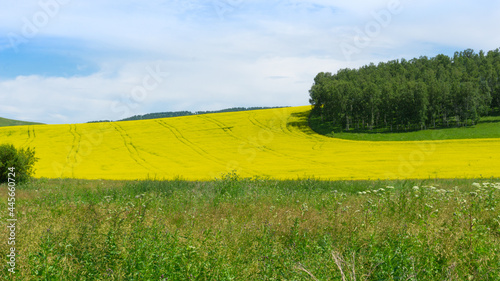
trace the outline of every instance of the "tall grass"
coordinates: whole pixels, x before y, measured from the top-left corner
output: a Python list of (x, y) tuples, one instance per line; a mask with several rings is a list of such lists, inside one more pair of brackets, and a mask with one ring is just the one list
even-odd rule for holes
[[(36, 180), (19, 187), (16, 201), (18, 224), (16, 243), (18, 252), (16, 274), (12, 275), (7, 271), (7, 255), (2, 255), (1, 278), (16, 280), (500, 280), (500, 188), (498, 179), (478, 180), (362, 181), (331, 182), (311, 180), (281, 181), (258, 179), (241, 179), (234, 173), (210, 182), (166, 181), (137, 181), (133, 182), (65, 180)], [(6, 194), (2, 194), (0, 208), (7, 210)], [(9, 246), (2, 242), (0, 251), (7, 254)], [(6, 221), (7, 213), (2, 211), (1, 221)], [(5, 228), (0, 235), (7, 237)]]

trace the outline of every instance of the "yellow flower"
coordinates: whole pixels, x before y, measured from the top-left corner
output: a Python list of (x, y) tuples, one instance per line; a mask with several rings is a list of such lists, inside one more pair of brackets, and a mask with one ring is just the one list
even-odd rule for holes
[(4, 127), (0, 128), (0, 143), (12, 143), (19, 147), (34, 147), (39, 161), (36, 166), (36, 177), (57, 178), (108, 179), (168, 179), (209, 180), (229, 174), (239, 177), (255, 177), (283, 179), (312, 178), (330, 180), (403, 179), (497, 177), (500, 170), (500, 139), (492, 139), (386, 142), (355, 141), (332, 138), (316, 134), (307, 125), (307, 116), (311, 106), (201, 115), (151, 120), (67, 125), (47, 125)]

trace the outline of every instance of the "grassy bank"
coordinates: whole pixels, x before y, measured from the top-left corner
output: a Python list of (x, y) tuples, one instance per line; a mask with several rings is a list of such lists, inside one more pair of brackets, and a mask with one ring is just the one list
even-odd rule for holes
[[(500, 273), (500, 189), (499, 179), (477, 180), (371, 181), (330, 182), (310, 180), (284, 181), (239, 179), (233, 174), (213, 182), (161, 181), (121, 182), (115, 181), (49, 180), (40, 179), (18, 187), (16, 197), (17, 232), (16, 236), (17, 262), (14, 280), (341, 280), (463, 280), (499, 280)], [(5, 225), (8, 217), (6, 187), (2, 185), (1, 220)], [(12, 277), (8, 271), (6, 254), (2, 254), (0, 275), (4, 280)], [(8, 253), (9, 245), (1, 243), (1, 253)], [(8, 233), (5, 226), (0, 234), (6, 241)]]
[(434, 129), (393, 132), (386, 128), (369, 130), (360, 130), (351, 129), (351, 131), (346, 131), (338, 126), (333, 126), (327, 123), (321, 122), (319, 118), (310, 118), (309, 123), (312, 129), (317, 133), (336, 138), (354, 140), (381, 141), (410, 141), (433, 140), (464, 139), (495, 138), (500, 138), (500, 116), (488, 116), (481, 118), (480, 122), (474, 126), (462, 127), (453, 127), (453, 123), (448, 127)]
[(14, 126), (33, 125), (41, 125), (42, 123), (33, 122), (29, 122), (16, 120), (9, 119), (0, 117), (0, 127), (7, 126)]

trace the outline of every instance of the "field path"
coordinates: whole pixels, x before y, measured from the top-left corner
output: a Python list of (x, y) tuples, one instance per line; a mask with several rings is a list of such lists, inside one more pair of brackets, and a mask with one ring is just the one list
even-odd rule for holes
[(141, 166), (147, 170), (152, 172), (154, 171), (158, 172), (158, 169), (149, 164), (147, 160), (143, 158), (136, 147), (132, 141), (132, 139), (127, 133), (119, 124), (115, 122), (116, 123), (111, 123), (114, 128), (120, 135), (123, 141), (124, 145), (128, 152), (130, 156), (137, 164)]
[(77, 132), (77, 126), (73, 123), (70, 127), (69, 131), (70, 133), (73, 137), (73, 141), (66, 158), (67, 167), (70, 169), (71, 173), (71, 177), (74, 177), (74, 168), (77, 163), (79, 163), (78, 153), (80, 148), (81, 139), (81, 135)]
[[(211, 153), (207, 151), (198, 144), (191, 141), (187, 138), (174, 126), (169, 124), (163, 120), (155, 120), (157, 123), (166, 129), (175, 136), (176, 140), (182, 143), (184, 146), (193, 151), (200, 156), (212, 162), (222, 168), (227, 167), (228, 165), (228, 161), (217, 157), (218, 153)], [(230, 130), (225, 130), (223, 131), (227, 132)], [(217, 176), (215, 173), (213, 176)], [(216, 125), (219, 126), (219, 124)]]
[(20, 146), (24, 147), (28, 147), (32, 144), (36, 137), (36, 135), (35, 131), (34, 126), (30, 126), (28, 125), (24, 127), (27, 129), (27, 137), (28, 137), (25, 142)]

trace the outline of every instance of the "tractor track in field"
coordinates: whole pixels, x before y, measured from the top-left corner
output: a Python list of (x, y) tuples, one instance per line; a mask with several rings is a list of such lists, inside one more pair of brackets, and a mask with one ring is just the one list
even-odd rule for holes
[(235, 139), (243, 142), (247, 142), (248, 141), (241, 137), (240, 137), (235, 134), (229, 129), (226, 128), (231, 128), (222, 122), (213, 118), (206, 116), (200, 115), (199, 117), (204, 119), (216, 125), (221, 129), (223, 130), (228, 134)]
[[(301, 138), (305, 137), (313, 139), (305, 133), (296, 133), (288, 128), (288, 121), (291, 116), (288, 116), (285, 123), (280, 121), (280, 127), (282, 132), (287, 135), (298, 136)], [(323, 165), (324, 163), (319, 162), (315, 160), (312, 160), (308, 158), (292, 156), (293, 155), (281, 153), (266, 147), (269, 150), (276, 155), (287, 158), (291, 158), (296, 160), (308, 162), (312, 164), (318, 164)], [(255, 114), (249, 114), (248, 120), (254, 125), (261, 128), (274, 134), (272, 130), (264, 124), (263, 124), (255, 118)], [(319, 143), (315, 139), (312, 149), (314, 150), (318, 149), (318, 146), (324, 145)]]
[[(309, 135), (305, 130), (304, 130), (300, 128), (300, 125), (289, 122), (291, 116), (288, 116), (285, 126), (286, 127), (282, 127), (283, 132), (287, 134), (296, 136), (301, 138), (305, 138), (311, 140), (314, 144), (312, 147), (313, 150), (321, 150), (323, 147), (325, 143), (325, 139), (323, 139), (308, 127), (309, 126), (306, 121), (302, 126), (307, 126), (310, 131)], [(295, 130), (290, 129), (295, 127)], [(299, 122), (294, 122), (297, 123), (301, 123)]]
[(35, 140), (36, 136), (36, 135), (35, 131), (34, 126), (27, 126), (28, 130), (27, 135), (28, 133), (28, 137), (24, 144), (21, 146), (26, 148), (27, 147)]
[[(264, 152), (268, 152), (281, 157), (290, 157), (275, 151), (268, 147), (263, 144), (258, 144), (259, 140), (252, 140), (248, 138), (246, 139), (242, 137), (239, 137), (231, 131), (225, 130), (224, 129), (224, 128), (228, 128), (228, 126), (220, 121), (217, 120), (206, 116), (199, 116), (206, 120), (215, 124), (225, 131), (227, 133), (237, 140), (241, 141), (241, 144), (249, 144), (254, 146), (255, 148)], [(259, 126), (260, 127), (267, 131), (270, 131), (272, 135), (273, 134), (269, 128), (265, 127)], [(258, 126), (259, 125), (255, 125), (251, 120), (250, 122), (256, 126)]]
[(70, 127), (69, 131), (73, 138), (72, 144), (67, 156), (66, 161), (67, 165), (71, 170), (71, 174), (73, 178), (74, 176), (74, 171), (75, 165), (79, 162), (78, 159), (78, 154), (80, 146), (81, 140), (81, 135), (77, 132), (75, 123), (74, 125), (73, 123)]
[[(181, 132), (176, 128), (174, 126), (170, 125), (165, 122), (160, 120), (156, 120), (157, 123), (161, 126), (170, 131), (176, 138), (179, 141), (193, 151), (206, 159), (207, 159), (222, 166), (223, 167), (227, 167), (229, 163), (225, 160), (220, 159), (214, 156), (206, 151), (202, 148), (183, 136)], [(255, 173), (256, 171), (250, 169), (246, 169)]]
[[(287, 116), (279, 117), (277, 114), (276, 119), (280, 118), (280, 129), (284, 134), (298, 137), (301, 139), (305, 138), (310, 140), (314, 143), (311, 148), (314, 150), (321, 150), (325, 143), (325, 139), (324, 139), (312, 130), (307, 123), (307, 121), (303, 122), (290, 122), (291, 117), (292, 119), (293, 114), (286, 113), (282, 111), (282, 113)], [(256, 114), (254, 113), (252, 117), (253, 119), (252, 123), (256, 125), (260, 124), (261, 127), (266, 125), (263, 124), (255, 118)], [(306, 126), (311, 133), (307, 133), (306, 130), (301, 129), (301, 126)], [(297, 128), (294, 130), (289, 128)]]
[[(308, 161), (314, 164), (323, 164), (313, 160), (307, 159), (284, 154), (274, 150), (268, 147), (264, 144), (259, 144), (259, 139), (253, 141), (249, 139), (245, 139), (241, 137), (239, 137), (230, 130), (224, 130), (224, 128), (228, 128), (228, 126), (222, 122), (208, 116), (200, 116), (200, 117), (215, 124), (229, 134), (234, 138), (248, 144), (249, 144), (262, 151), (270, 153), (278, 157), (287, 158), (291, 158), (300, 161)], [(264, 131), (268, 132), (273, 135), (275, 134), (272, 129), (256, 119), (254, 113), (253, 115), (249, 114), (248, 117), (250, 123)], [(299, 133), (295, 133), (287, 128), (287, 129), (291, 134), (303, 137), (303, 135)], [(316, 142), (314, 146), (324, 145), (323, 144)], [(306, 137), (313, 139), (311, 136), (307, 136)], [(277, 115), (275, 119), (280, 119)]]
[(120, 134), (121, 138), (123, 139), (124, 145), (129, 153), (130, 156), (136, 163), (144, 168), (149, 171), (158, 171), (158, 169), (150, 164), (142, 157), (132, 141), (132, 139), (123, 128), (119, 125), (115, 123), (112, 123), (112, 125), (116, 131)]
[(159, 120), (155, 120), (158, 124), (171, 132), (176, 138), (179, 141), (190, 149), (198, 154), (204, 158), (214, 162), (220, 165), (224, 166), (224, 161), (216, 158), (202, 148), (192, 142), (183, 136), (181, 132), (176, 128), (173, 126), (168, 124), (163, 121)]

